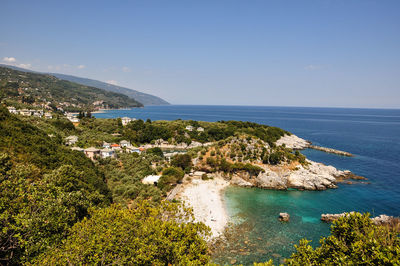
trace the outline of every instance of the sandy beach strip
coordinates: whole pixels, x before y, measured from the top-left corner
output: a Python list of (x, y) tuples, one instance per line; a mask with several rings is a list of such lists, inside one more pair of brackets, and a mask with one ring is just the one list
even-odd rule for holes
[(183, 185), (180, 191), (177, 195), (176, 198), (183, 200), (186, 206), (192, 208), (196, 221), (202, 222), (211, 228), (212, 238), (217, 237), (223, 233), (224, 229), (228, 222), (228, 216), (225, 209), (222, 192), (229, 184), (227, 181), (221, 178), (216, 178), (209, 180), (193, 179), (192, 181)]

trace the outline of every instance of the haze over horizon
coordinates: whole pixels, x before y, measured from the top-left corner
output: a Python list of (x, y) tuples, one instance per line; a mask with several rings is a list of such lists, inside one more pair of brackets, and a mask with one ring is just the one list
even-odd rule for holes
[(12, 65), (37, 71), (68, 74), (102, 81), (156, 95), (174, 104), (285, 106), (400, 108), (400, 2), (371, 0), (359, 1), (331, 0), (310, 1), (142, 1), (122, 2), (94, 1), (36, 1), (4, 0), (2, 4), (0, 47), (0, 63)]

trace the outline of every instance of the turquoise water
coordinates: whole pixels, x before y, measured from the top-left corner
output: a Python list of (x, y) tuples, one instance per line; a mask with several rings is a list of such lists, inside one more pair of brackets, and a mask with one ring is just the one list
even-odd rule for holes
[[(249, 264), (253, 261), (264, 261), (271, 258), (278, 262), (293, 252), (293, 245), (300, 239), (305, 237), (312, 240), (316, 245), (320, 236), (329, 234), (329, 225), (319, 222), (321, 213), (334, 213), (348, 211), (370, 212), (374, 215), (384, 214), (400, 216), (400, 110), (376, 109), (272, 107), (222, 106), (155, 106), (129, 110), (118, 110), (96, 115), (98, 117), (118, 117), (127, 116), (145, 119), (159, 120), (190, 119), (207, 121), (232, 120), (251, 121), (283, 128), (318, 145), (329, 147), (354, 153), (355, 157), (348, 158), (313, 150), (302, 151), (309, 159), (331, 165), (341, 169), (347, 169), (359, 175), (367, 177), (370, 184), (340, 184), (338, 189), (317, 192), (311, 191), (278, 191), (238, 188), (228, 188), (225, 193), (226, 208), (235, 224), (236, 232), (232, 233), (228, 244), (221, 247), (214, 257), (215, 262), (227, 263), (234, 259), (239, 263)], [(291, 216), (290, 223), (280, 223), (276, 216), (281, 212), (288, 212)]]

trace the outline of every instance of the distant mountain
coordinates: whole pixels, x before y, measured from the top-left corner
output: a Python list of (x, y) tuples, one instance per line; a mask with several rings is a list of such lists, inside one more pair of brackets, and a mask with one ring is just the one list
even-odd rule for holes
[[(68, 75), (56, 73), (46, 73), (61, 79), (66, 80), (84, 85), (98, 88), (113, 92), (120, 93), (124, 94), (140, 102), (144, 105), (169, 105), (170, 103), (156, 96), (144, 93), (131, 89), (123, 87), (110, 84), (96, 80)], [(25, 72), (36, 72), (31, 70), (21, 68), (13, 66), (5, 65), (0, 64), (2, 66)]]
[(144, 105), (124, 94), (104, 90), (99, 88), (84, 85), (61, 79), (49, 74), (43, 74), (36, 72), (28, 72), (9, 68), (0, 66), (0, 99), (4, 102), (14, 105), (23, 104), (30, 106), (56, 108), (61, 108), (66, 111), (95, 110), (106, 108), (116, 109), (120, 108), (141, 107)]
[(110, 84), (96, 80), (84, 78), (69, 75), (54, 73), (50, 74), (62, 79), (70, 81), (89, 86), (100, 88), (105, 90), (124, 94), (128, 96), (137, 100), (145, 105), (169, 105), (170, 103), (156, 96), (144, 93), (131, 89)]

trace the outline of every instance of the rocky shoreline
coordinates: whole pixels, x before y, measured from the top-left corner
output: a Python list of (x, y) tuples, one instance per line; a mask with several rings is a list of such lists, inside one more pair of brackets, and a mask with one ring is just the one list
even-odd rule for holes
[(347, 170), (345, 171), (339, 170), (332, 166), (327, 166), (323, 164), (307, 160), (307, 165), (303, 165), (299, 164), (295, 166), (270, 166), (266, 165), (262, 168), (266, 171), (256, 176), (250, 176), (246, 173), (241, 173), (233, 175), (230, 181), (231, 184), (243, 187), (255, 187), (267, 189), (285, 190), (291, 188), (302, 190), (325, 190), (331, 188), (337, 188), (337, 183), (350, 179), (365, 179), (365, 178), (357, 176)]
[(208, 174), (208, 180), (202, 180), (201, 175), (187, 175), (177, 189), (174, 194), (173, 198), (183, 200), (187, 206), (192, 208), (196, 220), (203, 222), (211, 228), (212, 235), (210, 239), (214, 239), (222, 234), (228, 222), (228, 217), (224, 206), (222, 193), (225, 188), (231, 185), (243, 187), (254, 187), (266, 189), (285, 190), (292, 188), (302, 190), (325, 190), (329, 188), (337, 188), (337, 183), (346, 178), (356, 176), (349, 171), (341, 171), (332, 166), (328, 166), (308, 160), (306, 166), (299, 164), (293, 168), (285, 166), (274, 166), (264, 165), (265, 172), (261, 173), (256, 176), (251, 176), (247, 173), (239, 173), (229, 176), (221, 172)]
[[(395, 223), (399, 223), (399, 218), (382, 214), (382, 215), (377, 216), (372, 218), (370, 218), (373, 223), (377, 225), (389, 225)], [(335, 214), (322, 214), (321, 217), (321, 221), (329, 223), (330, 222), (332, 222), (338, 220), (339, 218), (347, 216), (347, 215), (355, 213), (356, 212), (343, 212), (345, 213)]]
[[(255, 175), (251, 175), (245, 171), (238, 171), (230, 174), (219, 171), (207, 174), (207, 180), (202, 180), (203, 172), (193, 173), (185, 177), (183, 184), (179, 186), (175, 192), (173, 198), (183, 200), (188, 206), (192, 208), (196, 220), (203, 222), (211, 228), (212, 235), (210, 240), (219, 236), (223, 233), (228, 222), (228, 217), (223, 202), (222, 191), (230, 185), (245, 187), (255, 187), (264, 189), (283, 190), (291, 189), (306, 190), (323, 190), (337, 188), (338, 182), (346, 182), (351, 183), (350, 179), (357, 180), (366, 178), (358, 176), (347, 170), (339, 170), (332, 166), (329, 166), (306, 159), (305, 163), (293, 162), (286, 164), (271, 165), (258, 163), (257, 166), (264, 170)], [(311, 143), (294, 135), (286, 135), (276, 142), (276, 145), (283, 145), (288, 148), (295, 149), (304, 149), (310, 147)]]

